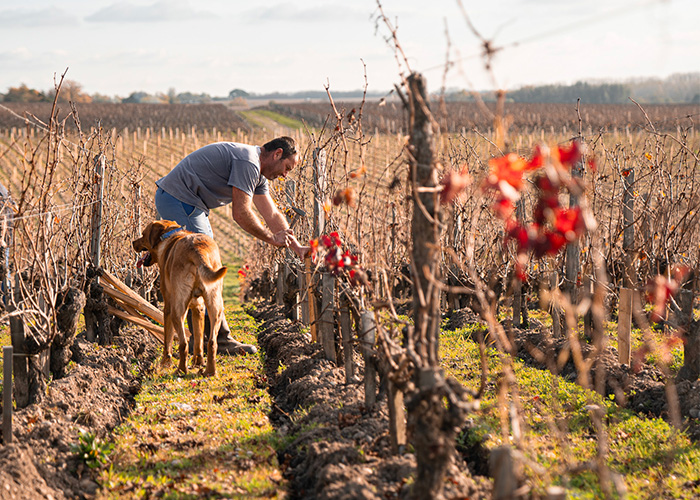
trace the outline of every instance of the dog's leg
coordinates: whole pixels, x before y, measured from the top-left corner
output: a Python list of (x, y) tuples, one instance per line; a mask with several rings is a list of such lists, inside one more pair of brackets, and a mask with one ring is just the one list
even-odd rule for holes
[(193, 357), (191, 365), (193, 368), (204, 366), (203, 354), (204, 350), (204, 315), (205, 309), (202, 304), (198, 303), (194, 305), (190, 304), (190, 310), (192, 313), (192, 329), (193, 327), (191, 342), (193, 342)]
[(187, 309), (186, 308), (181, 312), (178, 311), (176, 318), (173, 322), (178, 337), (179, 345), (179, 358), (178, 371), (184, 374), (187, 374), (187, 369), (188, 341), (184, 329), (184, 323)]
[(164, 304), (164, 341), (163, 352), (160, 364), (161, 368), (167, 368), (171, 366), (172, 362), (172, 346), (174, 330), (171, 311), (168, 304)]
[(207, 304), (210, 318), (210, 334), (207, 351), (207, 365), (204, 374), (206, 376), (214, 376), (216, 373), (216, 369), (215, 358), (218, 345), (217, 344), (217, 335), (221, 325), (223, 317), (223, 300), (221, 299), (215, 304)]

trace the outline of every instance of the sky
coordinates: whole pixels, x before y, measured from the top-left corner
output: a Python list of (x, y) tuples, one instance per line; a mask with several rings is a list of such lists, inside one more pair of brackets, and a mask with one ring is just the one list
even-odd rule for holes
[[(409, 71), (419, 71), (426, 77), (431, 93), (441, 88), (479, 90), (554, 83), (571, 84), (581, 80), (619, 81), (634, 77), (659, 77), (700, 71), (700, 0), (460, 0), (440, 0), (380, 0), (389, 25), (380, 18), (377, 0), (60, 0), (0, 0), (0, 93), (22, 84), (46, 92), (65, 71), (65, 78), (80, 83), (86, 93), (125, 97), (138, 90), (149, 93), (189, 92), (223, 98), (234, 88), (256, 93), (316, 90), (347, 91), (367, 88), (371, 93), (388, 91)], [(480, 40), (486, 40), (497, 50), (487, 71)], [(387, 40), (394, 29), (402, 50), (399, 54)], [(448, 54), (453, 64), (445, 71)]]

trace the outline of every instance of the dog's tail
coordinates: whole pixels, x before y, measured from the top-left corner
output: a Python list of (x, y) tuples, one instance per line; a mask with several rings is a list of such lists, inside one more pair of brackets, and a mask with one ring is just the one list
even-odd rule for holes
[(215, 270), (204, 264), (200, 266), (200, 275), (202, 279), (206, 283), (212, 283), (222, 279), (225, 275), (227, 271), (227, 267), (223, 266), (217, 270)]

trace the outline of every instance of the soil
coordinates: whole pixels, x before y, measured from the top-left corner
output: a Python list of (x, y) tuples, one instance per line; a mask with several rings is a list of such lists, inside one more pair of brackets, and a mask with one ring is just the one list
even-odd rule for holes
[(80, 432), (88, 432), (104, 440), (133, 408), (134, 396), (139, 392), (140, 383), (134, 374), (148, 371), (157, 354), (156, 341), (142, 329), (124, 328), (120, 335), (114, 337), (114, 346), (105, 347), (89, 342), (80, 333), (71, 347), (73, 363), (65, 377), (51, 382), (41, 402), (15, 411), (13, 417), (13, 442), (0, 446), (0, 499), (43, 500), (80, 499), (93, 497), (99, 485), (93, 481), (91, 471), (78, 460), (71, 447), (79, 442)]
[[(311, 343), (303, 333), (300, 324), (286, 319), (281, 308), (260, 301), (250, 313), (260, 322), (258, 343), (265, 353), (265, 372), (274, 407), (270, 419), (280, 435), (287, 438), (287, 444), (278, 451), (279, 464), (287, 484), (286, 497), (290, 499), (405, 498), (409, 491), (409, 478), (415, 473), (416, 463), (413, 454), (393, 454), (390, 445), (386, 397), (381, 392), (374, 408), (365, 408), (363, 387), (359, 382), (346, 384), (343, 369), (325, 360), (320, 345)], [(51, 382), (41, 402), (15, 412), (13, 422), (13, 443), (0, 446), (0, 497), (4, 499), (88, 499), (93, 497), (99, 486), (93, 479), (92, 471), (80, 463), (71, 449), (83, 430), (104, 439), (133, 409), (140, 384), (136, 374), (149, 372), (158, 350), (156, 342), (140, 328), (124, 328), (114, 338), (114, 346), (101, 347), (78, 336), (71, 349), (73, 362), (65, 377)], [(669, 417), (664, 378), (658, 370), (648, 366), (637, 372), (618, 364), (616, 352), (609, 347), (592, 368), (592, 374), (600, 367), (605, 376), (605, 393), (614, 395), (620, 403), (643, 415)], [(489, 453), (478, 446), (460, 450), (445, 482), (445, 498), (491, 498), (492, 482), (487, 476)], [(555, 358), (569, 347), (563, 339), (553, 339), (544, 328), (533, 324), (528, 330), (513, 329), (518, 357), (537, 368), (550, 369), (573, 381), (578, 377), (572, 360), (555, 367), (549, 366), (542, 360)], [(700, 439), (700, 381), (679, 383), (675, 386), (684, 420), (692, 439)], [(448, 327), (479, 320), (476, 314), (466, 309), (455, 312), (447, 323)], [(584, 346), (584, 354), (590, 354), (589, 348)]]
[[(344, 369), (324, 359), (321, 344), (312, 344), (300, 331), (300, 324), (286, 319), (280, 306), (258, 304), (256, 310), (249, 313), (261, 322), (258, 341), (266, 356), (265, 370), (274, 404), (271, 420), (280, 434), (294, 437), (277, 455), (284, 477), (289, 481), (289, 499), (392, 499), (405, 498), (409, 491), (407, 480), (415, 472), (416, 464), (414, 454), (392, 454), (390, 442), (386, 398), (380, 393), (377, 404), (372, 408), (364, 407), (364, 386), (358, 382), (346, 384)], [(484, 477), (472, 476), (461, 457), (457, 457), (445, 481), (444, 498), (492, 498), (491, 481)], [(362, 372), (355, 375), (358, 380), (362, 379)]]

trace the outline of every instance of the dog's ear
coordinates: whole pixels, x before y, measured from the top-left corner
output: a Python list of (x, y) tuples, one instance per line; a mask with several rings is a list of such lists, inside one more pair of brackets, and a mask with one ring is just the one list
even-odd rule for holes
[(144, 232), (144, 237), (148, 242), (152, 251), (160, 242), (160, 237), (165, 233), (166, 229), (161, 221), (155, 221), (149, 225)]

